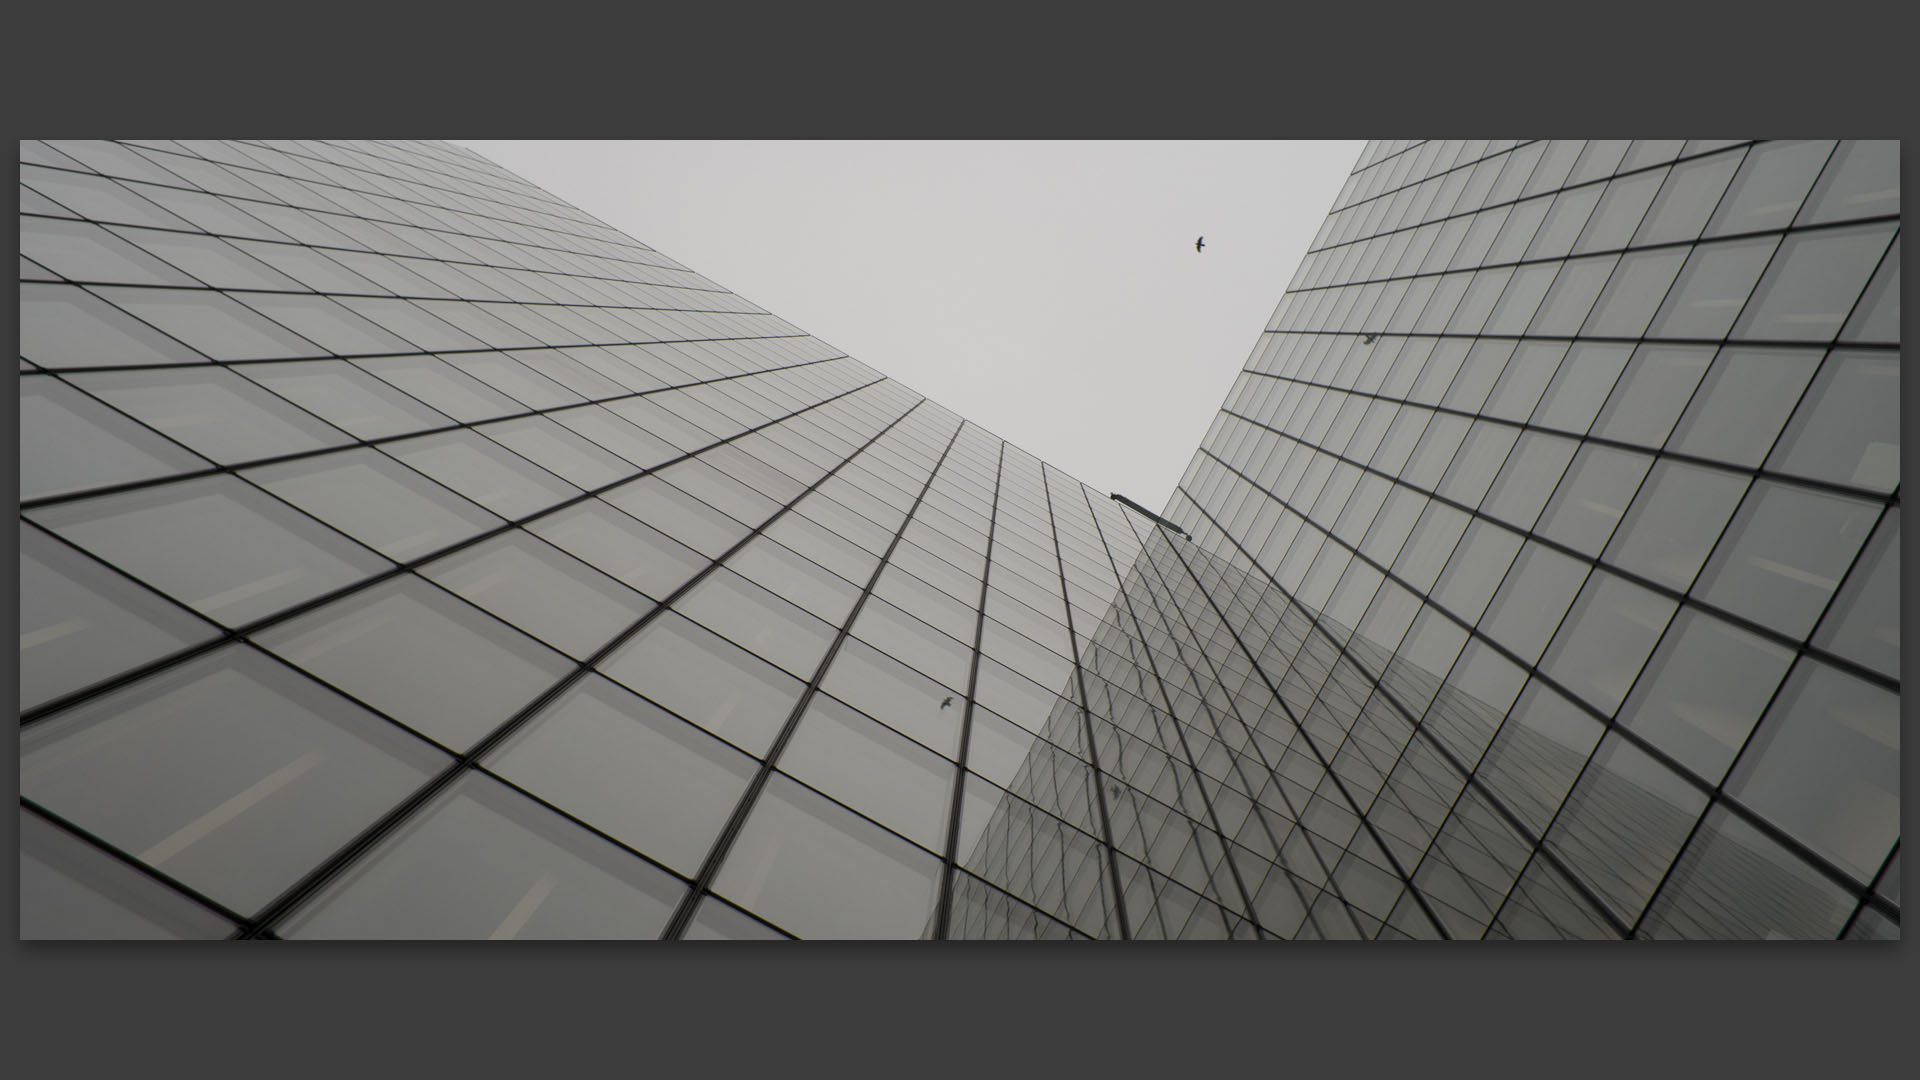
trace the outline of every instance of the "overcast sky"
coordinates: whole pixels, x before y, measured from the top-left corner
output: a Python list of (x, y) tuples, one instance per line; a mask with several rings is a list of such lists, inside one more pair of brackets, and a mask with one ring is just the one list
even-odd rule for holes
[(1158, 509), (1165, 504), (1363, 147), (1363, 142), (461, 142), (508, 169), (1088, 483)]

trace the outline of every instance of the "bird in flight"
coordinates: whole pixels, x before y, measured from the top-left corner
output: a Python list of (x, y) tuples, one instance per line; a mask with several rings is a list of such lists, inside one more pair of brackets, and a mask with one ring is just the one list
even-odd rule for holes
[(1375, 342), (1377, 335), (1373, 334), (1365, 334), (1363, 337), (1363, 344), (1371, 344)]
[(939, 708), (944, 709), (951, 706), (954, 700), (952, 696), (947, 696)]
[(1196, 239), (1195, 249), (1197, 253), (1204, 248), (1204, 235)]

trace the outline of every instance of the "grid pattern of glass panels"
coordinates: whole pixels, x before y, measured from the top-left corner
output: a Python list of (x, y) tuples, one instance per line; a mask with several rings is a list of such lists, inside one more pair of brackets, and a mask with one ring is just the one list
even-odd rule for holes
[(33, 937), (1217, 938), (1551, 936), (1897, 936), (1898, 206), (1890, 143), (1372, 143), (1165, 513), (1192, 534), (1175, 534), (471, 153), (442, 143), (262, 141), (49, 142), (22, 144), (22, 936)]
[[(1236, 663), (1208, 693), (1228, 695), (1247, 666), (1256, 690), (1240, 708), (1284, 798), (1255, 802), (1296, 850), (1275, 861), (1299, 883), (1262, 928), (1295, 937), (1885, 937), (1898, 935), (1899, 573), (1898, 144), (1885, 142), (1452, 140), (1370, 143), (1165, 512), (1195, 539), (1151, 542), (1123, 603), (1149, 595), (1171, 613), (1172, 649)], [(1233, 608), (1272, 591), (1274, 616)]]
[(691, 271), (458, 147), (434, 142), (158, 141), (21, 143), (23, 937), (953, 937), (980, 915), (1023, 936), (1085, 937), (1113, 932), (1111, 886), (1069, 923), (963, 864), (990, 812), (1029, 791), (1028, 760), (1085, 762), (1080, 743), (1035, 753), (1064, 686), (1139, 548), (1116, 504)]

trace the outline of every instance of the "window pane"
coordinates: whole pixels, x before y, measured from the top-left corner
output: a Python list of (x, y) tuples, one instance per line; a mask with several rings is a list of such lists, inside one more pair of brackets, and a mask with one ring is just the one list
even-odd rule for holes
[(1673, 168), (1633, 239), (1634, 245), (1652, 245), (1697, 239), (1746, 153), (1742, 148), (1693, 160)]
[(1652, 460), (1649, 456), (1592, 443), (1584, 444), (1566, 473), (1554, 497), (1539, 522), (1536, 530), (1542, 535), (1568, 545), (1588, 555), (1597, 555), (1603, 550), (1640, 485)]
[(1622, 259), (1580, 331), (1583, 335), (1599, 337), (1639, 337), (1644, 333), (1649, 322), (1667, 293), (1686, 256), (1685, 250), (1675, 248), (1629, 254)]
[(1789, 650), (1707, 614), (1688, 607), (1681, 611), (1619, 716), (1621, 723), (1669, 754), (1709, 783), (1719, 783), (1794, 657)]
[(1832, 140), (1803, 140), (1762, 143), (1752, 148), (1705, 232), (1708, 237), (1784, 227), (1792, 220), (1835, 145)]
[(716, 897), (708, 896), (701, 901), (683, 936), (683, 940), (791, 940), (789, 936), (746, 914)]
[(74, 285), (24, 284), (20, 286), (19, 347), (21, 356), (47, 369), (117, 365), (161, 365), (206, 361), (205, 357)]
[(446, 546), (502, 523), (499, 518), (372, 449), (359, 449), (250, 470), (243, 475), (278, 496), (399, 562)]
[(83, 490), (93, 487), (153, 478), (208, 467), (203, 459), (160, 437), (55, 378), (36, 376), (20, 379), (20, 498), (29, 499)]
[(1538, 336), (1569, 336), (1575, 333), (1584, 321), (1618, 260), (1618, 255), (1605, 255), (1592, 258), (1563, 262), (1553, 285), (1527, 329), (1527, 333)]
[(1755, 482), (1694, 591), (1711, 602), (1798, 639), (1806, 636), (1879, 515), (1878, 505), (1767, 481)]
[(655, 606), (646, 598), (542, 540), (517, 530), (427, 564), (419, 573), (575, 658), (583, 661)]
[(193, 450), (223, 465), (346, 444), (351, 437), (224, 368), (195, 368), (72, 375), (74, 384)]
[(77, 281), (190, 286), (197, 284), (191, 278), (95, 223), (26, 216), (20, 218), (20, 253), (68, 279)]
[(354, 364), (463, 424), (525, 411), (523, 406), (488, 386), (466, 375), (438, 358), (426, 356), (357, 359)]
[(804, 679), (811, 680), (835, 637), (836, 628), (734, 572), (722, 566), (675, 604), (676, 610)]
[(1645, 344), (1639, 346), (1593, 427), (1593, 435), (1655, 447), (1664, 443), (1678, 416), (1685, 407), (1715, 352), (1712, 347)]
[(216, 628), (144, 589), (25, 523), (19, 530), (20, 705), (23, 710), (216, 635)]
[(247, 365), (241, 372), (247, 377), (360, 439), (370, 439), (450, 425), (452, 420), (344, 361), (308, 361)]
[(21, 750), (21, 794), (148, 864), (243, 914), (255, 912), (404, 798), (451, 758), (252, 649), (235, 644), (26, 729)]
[(1769, 940), (1786, 939), (1833, 939), (1855, 906), (1854, 898), (1751, 825), (1723, 810), (1715, 810), (1705, 821), (1646, 916), (1639, 933), (1650, 938)]
[(409, 575), (349, 597), (259, 635), (257, 640), (266, 648), (454, 750), (463, 752), (574, 668), (561, 655)]
[(1872, 879), (1899, 833), (1899, 696), (1803, 657), (1728, 778), (1727, 792), (1863, 883)]
[(1615, 733), (1602, 742), (1544, 842), (1599, 894), (1622, 924), (1633, 924), (1705, 808), (1708, 796)]
[(1841, 228), (1787, 236), (1732, 333), (1734, 337), (1748, 339), (1826, 341), (1834, 340), (1886, 249), (1897, 224), (1889, 223)]
[(660, 532), (596, 499), (538, 519), (526, 526), (532, 532), (656, 600), (665, 598), (710, 564), (708, 559)]
[(1760, 464), (1821, 361), (1817, 350), (1744, 347), (1722, 348), (1668, 442), (1670, 449), (1752, 467)]
[(695, 874), (756, 769), (753, 759), (604, 679), (590, 675), (488, 756), (485, 767), (686, 876)]
[(527, 459), (583, 489), (599, 488), (635, 473), (632, 464), (542, 415), (480, 425), (475, 431), (505, 446)]
[(1716, 340), (1725, 337), (1779, 243), (1777, 236), (1762, 237), (1696, 246), (1648, 331), (1650, 337)]
[(1748, 477), (1664, 459), (1657, 463), (1641, 488), (1607, 552), (1607, 560), (1683, 592), (1689, 588), (1747, 488)]
[(710, 558), (717, 558), (748, 534), (748, 527), (656, 475), (644, 476), (606, 492), (603, 497), (609, 503)]
[(1576, 451), (1578, 443), (1573, 440), (1529, 430), (1522, 434), (1488, 492), (1481, 509), (1521, 529), (1531, 529)]
[(1484, 407), (1485, 415), (1522, 422), (1530, 416), (1568, 350), (1564, 343), (1521, 342), (1514, 351)]
[(212, 287), (223, 289), (265, 289), (298, 291), (306, 287), (218, 237), (123, 226), (118, 226), (114, 232)]
[(1587, 565), (1529, 540), (1512, 566), (1481, 623), (1481, 629), (1494, 640), (1506, 646), (1527, 663), (1536, 662), (1588, 573)]
[(1796, 411), (1769, 460), (1769, 467), (1803, 476), (1888, 492), (1900, 483), (1900, 365), (1898, 353), (1835, 350), (1828, 359)]
[(1873, 278), (1862, 295), (1840, 336), (1841, 342), (1871, 342), (1897, 344), (1900, 336), (1900, 240), (1896, 235)]
[(1544, 660), (1543, 671), (1605, 715), (1612, 715), (1624, 698), (1676, 608), (1675, 602), (1602, 570), (1594, 572), (1569, 613)]
[(602, 670), (621, 683), (756, 755), (765, 753), (785, 723), (805, 684), (752, 654), (676, 614), (665, 612), (630, 642), (601, 663)]
[(23, 941), (50, 940), (221, 939), (235, 931), (232, 923), (23, 808), (19, 818), (20, 878), (19, 938)]
[[(961, 703), (956, 692), (857, 639), (844, 642), (821, 685), (823, 689), (885, 724), (948, 757), (957, 754)], [(981, 661), (984, 680), (989, 662)], [(1009, 675), (1020, 683), (1028, 681)], [(991, 691), (982, 691), (983, 700)]]
[(415, 469), (506, 518), (518, 520), (580, 493), (579, 489), (494, 442), (468, 429), (383, 444), (382, 449)]
[(1535, 679), (1524, 689), (1475, 772), (1536, 836), (1546, 828), (1605, 729), (1566, 698)]
[(1525, 259), (1562, 258), (1568, 254), (1576, 238), (1584, 227), (1600, 197), (1605, 185), (1596, 184), (1585, 187), (1563, 191), (1555, 197), (1551, 208), (1525, 254)]
[(326, 355), (325, 350), (217, 292), (198, 290), (98, 287), (97, 294), (218, 361), (289, 358)]
[(827, 696), (817, 694), (779, 760), (779, 769), (932, 850), (944, 850), (955, 768), (949, 762)]
[(1804, 225), (1899, 213), (1899, 142), (1895, 140), (1849, 140), (1842, 143), (1827, 165), (1794, 224)]
[(1605, 191), (1573, 250), (1577, 254), (1611, 250), (1624, 247), (1637, 228), (1669, 170), (1661, 168), (1619, 178), (1608, 184)]
[(1632, 352), (1631, 345), (1608, 345), (1576, 342), (1567, 353), (1533, 417), (1533, 423), (1578, 434), (1584, 434), (1599, 411)]
[(1848, 576), (1847, 582), (1814, 640), (1816, 644), (1867, 665), (1896, 680), (1900, 677), (1900, 510), (1897, 505), (1889, 507), (1869, 545)]
[(296, 913), (280, 930), (281, 936), (297, 939), (652, 939), (663, 929), (686, 887), (682, 883), (484, 775), (469, 773), (335, 884)]
[(217, 476), (33, 511), (30, 518), (222, 624), (235, 627), (354, 582), (392, 564), (233, 476)]
[(859, 938), (915, 938), (921, 936), (933, 911), (940, 864), (938, 859), (781, 776), (772, 777), (713, 885), (715, 891), (803, 937), (834, 939)]

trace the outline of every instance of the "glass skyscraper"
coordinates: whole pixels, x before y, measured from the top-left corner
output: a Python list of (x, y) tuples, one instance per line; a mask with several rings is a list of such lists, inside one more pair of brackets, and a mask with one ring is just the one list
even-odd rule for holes
[(163, 141), (21, 143), (21, 933), (23, 937), (480, 938), (1898, 938), (1899, 241), (1897, 143), (1442, 140), (1369, 144), (1174, 495), (1157, 515), (1124, 505), (470, 152), (441, 142)]

